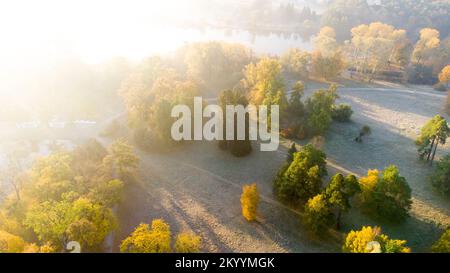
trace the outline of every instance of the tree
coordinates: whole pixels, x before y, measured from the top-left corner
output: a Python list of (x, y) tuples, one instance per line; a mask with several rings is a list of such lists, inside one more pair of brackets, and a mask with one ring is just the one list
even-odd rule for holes
[(396, 166), (392, 165), (384, 170), (380, 178), (378, 171), (374, 170), (370, 170), (367, 177), (360, 178), (360, 182), (362, 191), (361, 196), (361, 202), (364, 208), (369, 212), (374, 214), (379, 217), (385, 218), (389, 220), (396, 221), (402, 220), (407, 216), (412, 203), (411, 198), (411, 190), (404, 177), (400, 176), (399, 171)]
[(296, 144), (294, 141), (291, 145), (290, 149), (288, 150), (288, 154), (286, 160), (289, 164), (290, 163), (292, 162), (294, 158), (294, 155), (297, 151)]
[(198, 82), (207, 89), (221, 89), (229, 88), (237, 84), (243, 75), (242, 70), (252, 61), (253, 52), (248, 48), (239, 44), (232, 44), (220, 42), (201, 42), (187, 45), (178, 50), (175, 60), (183, 60), (187, 77)]
[(160, 219), (156, 219), (152, 221), (151, 227), (147, 224), (142, 223), (132, 232), (130, 236), (123, 240), (120, 246), (120, 252), (141, 253), (167, 253), (171, 252), (171, 248), (170, 244), (171, 240), (171, 234), (170, 227), (164, 220)]
[(352, 64), (359, 73), (366, 75), (368, 80), (371, 81), (379, 71), (389, 66), (395, 55), (397, 49), (407, 42), (406, 31), (402, 29), (396, 29), (392, 26), (379, 22), (375, 22), (368, 25), (364, 24), (354, 27), (351, 31), (352, 35), (351, 44), (352, 52), (351, 54)]
[(89, 199), (95, 202), (103, 205), (107, 207), (111, 207), (121, 201), (123, 192), (124, 184), (122, 181), (116, 179), (104, 182), (99, 185), (91, 190), (88, 194)]
[(73, 162), (73, 158), (68, 152), (56, 152), (47, 157), (41, 158), (34, 164), (31, 170), (30, 178), (33, 183), (29, 185), (32, 190), (30, 195), (40, 201), (53, 200), (62, 200), (62, 195), (67, 192), (73, 191), (75, 186), (73, 182), (74, 175), (72, 167)]
[(416, 44), (414, 48), (413, 55), (413, 61), (418, 64), (422, 64), (427, 61), (434, 52), (440, 45), (440, 37), (439, 39), (440, 34), (438, 30), (430, 28), (425, 28), (420, 31), (420, 38)]
[(198, 236), (194, 234), (190, 233), (182, 233), (178, 235), (177, 235), (175, 243), (175, 252), (180, 253), (196, 253), (200, 251), (201, 243), (201, 238)]
[(290, 116), (298, 118), (303, 116), (305, 111), (303, 102), (301, 100), (304, 94), (304, 90), (305, 88), (303, 82), (299, 81), (297, 81), (294, 85), (292, 89), (292, 91), (290, 95), (289, 102), (287, 110), (290, 115)]
[(304, 220), (307, 225), (313, 232), (318, 233), (324, 231), (332, 222), (332, 214), (330, 210), (329, 206), (325, 197), (323, 194), (319, 194), (308, 200), (307, 204), (305, 205), (305, 209)]
[(290, 164), (280, 170), (274, 182), (275, 190), (278, 196), (285, 201), (294, 202), (305, 202), (319, 193), (322, 183), (322, 177), (327, 174), (326, 167), (326, 155), (321, 151), (316, 149), (311, 145), (306, 145), (300, 149), (300, 151), (294, 154), (294, 159)]
[(448, 136), (450, 132), (447, 122), (444, 118), (439, 115), (436, 115), (422, 127), (420, 136), (416, 139), (416, 145), (418, 146), (418, 150), (420, 158), (424, 158), (432, 164), (433, 163), (437, 148), (439, 144), (445, 144)]
[(344, 61), (342, 56), (340, 47), (336, 40), (336, 34), (334, 29), (325, 25), (319, 32), (314, 40), (314, 46), (315, 50), (312, 56), (312, 71), (315, 76), (329, 80), (337, 77), (341, 73), (344, 68)]
[(257, 216), (257, 209), (259, 201), (259, 194), (257, 188), (256, 183), (254, 183), (250, 185), (245, 185), (243, 186), (243, 190), (240, 201), (241, 202), (242, 210), (242, 214), (247, 221), (255, 221)]
[(256, 64), (252, 63), (246, 66), (244, 73), (244, 78), (242, 82), (245, 89), (248, 90), (250, 102), (256, 105), (265, 105), (269, 106), (269, 111), (271, 105), (280, 105), (280, 111), (283, 111), (286, 105), (285, 88), (281, 72), (281, 65), (277, 59), (269, 58), (263, 58)]
[(448, 154), (439, 161), (436, 167), (434, 172), (430, 177), (430, 178), (432, 185), (445, 195), (449, 196), (450, 198), (450, 154)]
[(85, 198), (81, 198), (75, 201), (65, 200), (59, 202), (51, 201), (46, 201), (40, 204), (35, 205), (26, 213), (25, 225), (33, 230), (41, 242), (50, 242), (60, 249), (64, 249), (68, 241), (78, 241), (83, 248), (90, 249), (98, 248), (104, 240), (108, 233), (116, 227), (116, 220), (112, 214), (111, 210), (104, 207), (98, 204), (95, 204)]
[(450, 253), (450, 229), (447, 229), (442, 235), (439, 239), (439, 240), (435, 242), (431, 248), (431, 251), (435, 253)]
[[(409, 253), (410, 249), (405, 246), (406, 241), (402, 240), (395, 240), (391, 239), (386, 235), (381, 233), (381, 228), (377, 227), (372, 227), (364, 227), (359, 231), (352, 231), (347, 234), (343, 248), (343, 252), (358, 253), (369, 253), (374, 251), (378, 251), (382, 253)], [(377, 244), (371, 243), (372, 242), (378, 243), (380, 249), (373, 249), (373, 247), (377, 247)]]
[[(224, 150), (229, 150), (231, 154), (237, 157), (243, 157), (251, 153), (252, 149), (250, 138), (249, 129), (250, 129), (249, 122), (250, 117), (248, 113), (245, 114), (245, 139), (241, 140), (238, 139), (238, 120), (237, 113), (235, 113), (234, 118), (234, 136), (233, 140), (226, 140), (227, 129), (226, 122), (223, 123), (223, 140), (219, 140), (219, 147)], [(239, 90), (225, 90), (220, 93), (219, 98), (219, 103), (222, 109), (226, 109), (226, 105), (231, 105), (236, 106), (240, 105), (244, 107), (244, 108), (248, 106), (248, 101), (244, 94)], [(226, 121), (226, 111), (223, 111), (223, 120)]]
[(332, 80), (339, 76), (344, 69), (345, 65), (342, 55), (340, 51), (336, 51), (333, 55), (327, 57), (323, 56), (321, 52), (315, 51), (312, 55), (312, 65), (311, 69), (314, 76), (327, 80)]
[(334, 212), (336, 219), (336, 228), (340, 229), (342, 213), (347, 212), (351, 207), (350, 200), (353, 196), (361, 191), (357, 178), (353, 175), (349, 175), (346, 177), (339, 173), (332, 177), (330, 183), (326, 188), (323, 194), (332, 211), (336, 211)]
[(321, 28), (320, 32), (319, 32), (314, 40), (314, 46), (316, 51), (320, 52), (322, 56), (326, 58), (334, 56), (335, 54), (339, 49), (339, 45), (336, 40), (336, 34), (335, 30), (331, 27), (327, 26)]
[(309, 67), (311, 60), (311, 56), (308, 52), (295, 48), (290, 49), (284, 54), (280, 58), (280, 62), (282, 66), (283, 71), (297, 79), (304, 79), (304, 80), (308, 79), (309, 73), (308, 67)]
[(104, 164), (110, 168), (112, 173), (114, 177), (123, 179), (124, 178), (132, 177), (135, 173), (137, 169), (139, 162), (138, 158), (133, 151), (133, 147), (128, 144), (125, 140), (119, 139), (114, 142), (108, 149), (108, 155), (104, 159)]
[(334, 86), (330, 86), (329, 90), (319, 90), (315, 92), (312, 96), (307, 99), (306, 104), (306, 111), (308, 114), (308, 118), (307, 122), (308, 130), (312, 135), (320, 135), (324, 133), (329, 127), (331, 123), (332, 119), (332, 111), (335, 101), (338, 97), (336, 90)]
[(439, 75), (439, 79), (440, 83), (444, 85), (448, 88), (449, 87), (450, 79), (450, 65), (446, 65), (448, 66), (444, 67)]

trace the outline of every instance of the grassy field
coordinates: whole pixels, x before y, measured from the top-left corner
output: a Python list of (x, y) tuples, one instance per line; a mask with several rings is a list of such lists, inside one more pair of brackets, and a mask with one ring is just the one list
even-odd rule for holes
[[(121, 223), (121, 231), (117, 233), (117, 244), (141, 222), (148, 222), (155, 218), (163, 218), (169, 222), (174, 232), (191, 230), (201, 235), (203, 239), (204, 251), (221, 252), (333, 252), (340, 251), (339, 233), (331, 238), (321, 239), (312, 237), (301, 224), (299, 212), (276, 201), (272, 191), (272, 179), (285, 159), (286, 148), (291, 142), (284, 141), (277, 152), (260, 152), (256, 144), (250, 157), (236, 158), (220, 150), (214, 142), (195, 143), (186, 145), (168, 154), (149, 153), (137, 151), (141, 159), (141, 175), (142, 185), (128, 188), (127, 197), (119, 212)], [(346, 87), (339, 89), (340, 101), (351, 104), (355, 113), (351, 123), (334, 124), (325, 137), (323, 149), (328, 154), (330, 175), (336, 172), (353, 173), (360, 176), (372, 168), (382, 169), (391, 164), (397, 165), (413, 190), (413, 206), (410, 218), (400, 224), (380, 222), (360, 213), (356, 207), (344, 218), (343, 232), (353, 229), (358, 229), (363, 225), (379, 225), (393, 238), (406, 239), (414, 252), (427, 251), (432, 242), (439, 237), (442, 226), (450, 224), (450, 201), (437, 194), (426, 179), (433, 168), (418, 160), (414, 140), (423, 124), (434, 115), (443, 113), (444, 94), (421, 88), (384, 88), (377, 86), (370, 88), (358, 86), (350, 88)], [(247, 223), (241, 215), (239, 200), (243, 184), (256, 182), (262, 196), (259, 212), (259, 222)], [(366, 124), (372, 128), (372, 135), (361, 144), (353, 141), (361, 127)], [(441, 147), (438, 156), (449, 152), (449, 147)]]

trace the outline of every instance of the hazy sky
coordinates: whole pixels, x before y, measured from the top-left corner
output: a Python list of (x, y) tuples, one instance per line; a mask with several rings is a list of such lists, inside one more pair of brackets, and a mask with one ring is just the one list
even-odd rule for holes
[[(51, 0), (16, 0), (12, 1), (1, 1), (0, 6), (0, 33), (2, 33), (2, 41), (0, 45), (0, 56), (7, 59), (16, 61), (32, 54), (54, 54), (56, 49), (73, 51), (89, 61), (98, 61), (112, 55), (127, 55), (131, 57), (137, 57), (143, 54), (141, 45), (149, 46), (153, 39), (156, 47), (161, 46), (162, 42), (155, 39), (159, 33), (152, 33), (152, 28), (159, 24), (169, 21), (181, 20), (196, 17), (196, 11), (203, 0), (176, 1), (172, 0), (157, 1), (131, 0), (122, 1), (112, 0), (98, 0), (94, 1), (84, 0), (73, 1)], [(171, 41), (162, 41), (167, 44)]]

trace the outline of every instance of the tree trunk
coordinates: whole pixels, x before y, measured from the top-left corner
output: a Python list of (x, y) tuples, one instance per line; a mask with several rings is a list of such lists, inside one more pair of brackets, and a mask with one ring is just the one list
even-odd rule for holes
[(431, 154), (433, 150), (434, 145), (436, 138), (435, 136), (432, 141), (430, 151), (428, 152), (427, 161), (427, 163), (430, 159)]
[(435, 147), (435, 149), (434, 149), (430, 164), (431, 166), (433, 163), (436, 152), (439, 142), (437, 140)]
[(339, 230), (340, 230), (341, 224), (341, 210), (338, 210), (337, 218), (336, 229)]

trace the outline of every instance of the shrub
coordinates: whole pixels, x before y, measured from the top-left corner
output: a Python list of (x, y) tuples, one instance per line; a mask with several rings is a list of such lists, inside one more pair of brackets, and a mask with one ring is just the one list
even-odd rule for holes
[(446, 84), (440, 83), (438, 83), (434, 85), (433, 88), (437, 91), (444, 92), (448, 90), (446, 89), (448, 89)]
[(353, 113), (353, 111), (350, 105), (346, 104), (342, 104), (333, 106), (332, 113), (332, 119), (340, 122), (348, 122), (350, 119)]
[(432, 85), (436, 83), (436, 79), (433, 75), (433, 67), (419, 64), (415, 64), (407, 68), (406, 73), (408, 82), (413, 84), (417, 84)]
[(243, 190), (240, 201), (241, 203), (242, 209), (242, 213), (244, 217), (247, 221), (255, 221), (256, 219), (258, 203), (259, 203), (259, 194), (257, 188), (256, 183), (254, 183), (250, 185), (245, 185), (243, 186)]

